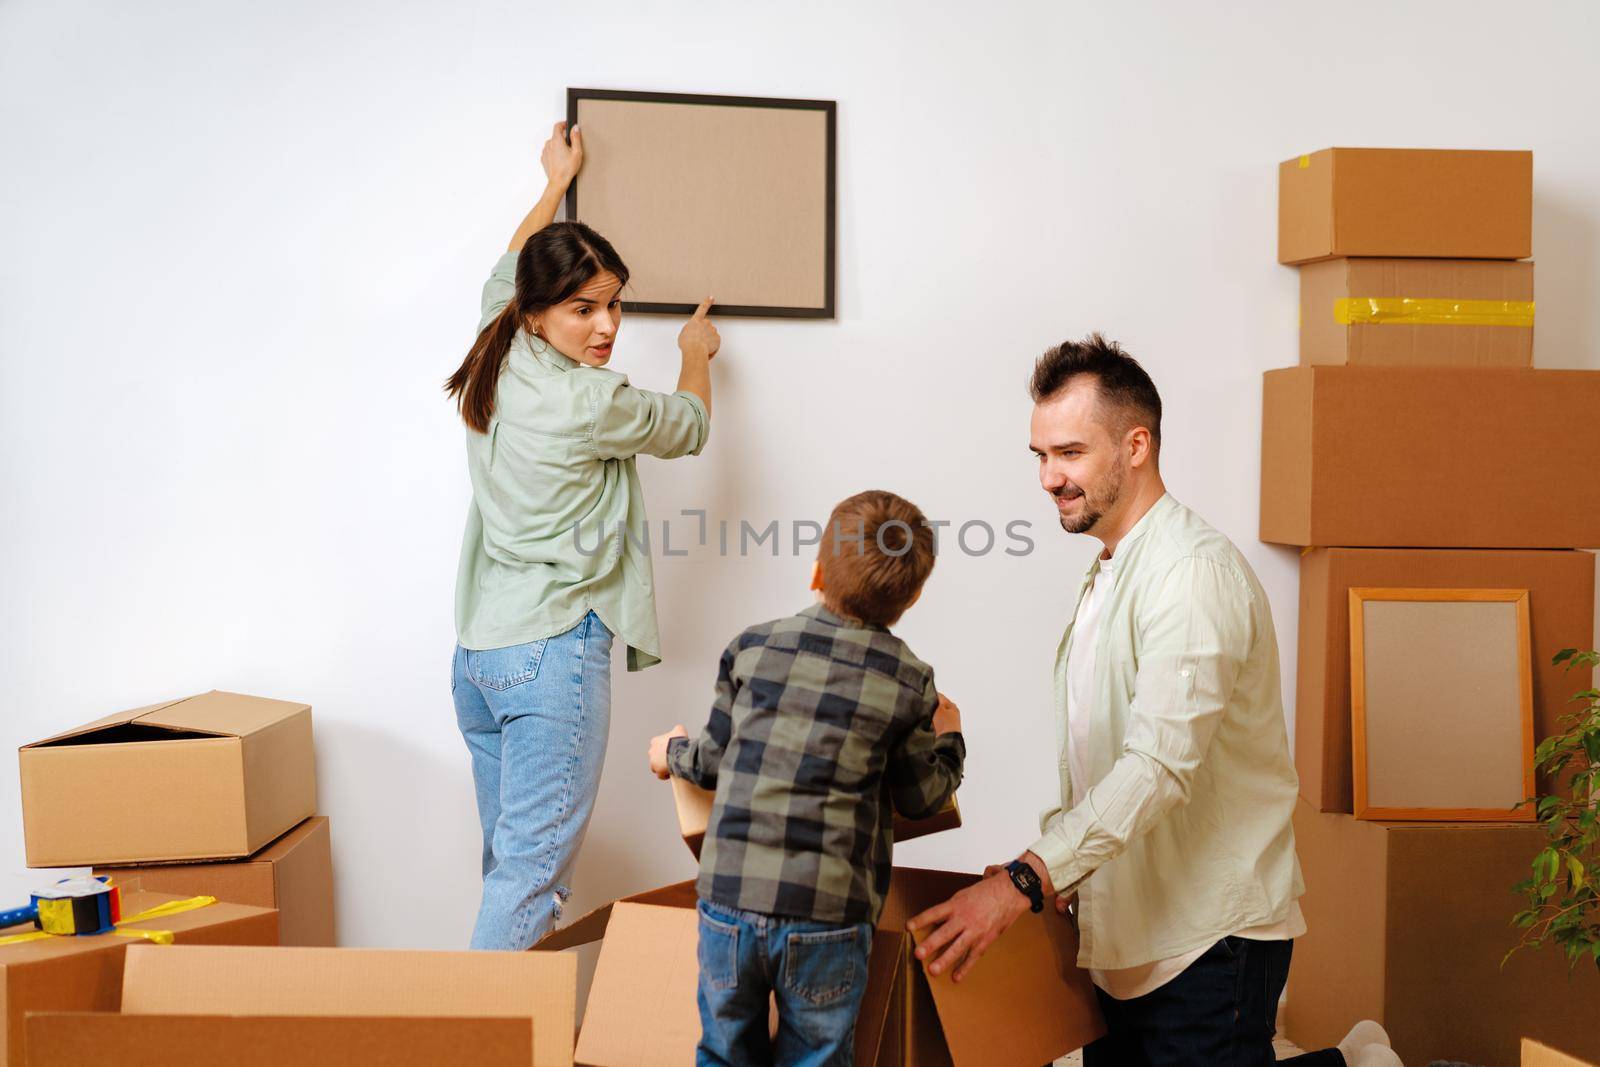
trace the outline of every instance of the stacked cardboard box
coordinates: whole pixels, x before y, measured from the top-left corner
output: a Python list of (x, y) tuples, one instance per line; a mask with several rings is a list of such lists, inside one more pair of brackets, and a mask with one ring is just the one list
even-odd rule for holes
[[(1077, 941), (1072, 925), (1053, 911), (1025, 916), (991, 947), (982, 963), (959, 986), (945, 977), (928, 979), (915, 958), (907, 920), (977, 880), (973, 875), (895, 868), (883, 913), (874, 932), (866, 991), (856, 1031), (855, 1062), (863, 1067), (973, 1067), (995, 1061), (1032, 1064), (1052, 1061), (1098, 1037), (1104, 1029), (1089, 977), (1076, 965)], [(591, 1067), (663, 1067), (692, 1061), (700, 1030), (696, 1004), (698, 923), (694, 882), (684, 882), (610, 902), (536, 944), (535, 953), (551, 953), (600, 940), (601, 949), (577, 1046), (577, 1061)], [(673, 781), (681, 833), (693, 852), (699, 849), (710, 807), (710, 795), (678, 780)], [(929, 820), (897, 823), (896, 838), (902, 840), (959, 826), (959, 810), (953, 805)]]
[(1600, 1058), (1600, 972), (1585, 962), (1570, 972), (1564, 954), (1544, 950), (1519, 952), (1501, 964), (1516, 935), (1508, 919), (1526, 904), (1511, 888), (1527, 875), (1529, 862), (1542, 846), (1543, 830), (1534, 824), (1439, 824), (1368, 822), (1346, 814), (1319, 812), (1302, 797), (1295, 816), (1296, 840), (1308, 889), (1302, 901), (1308, 932), (1296, 942), (1284, 1014), (1285, 1035), (1303, 1048), (1326, 1047), (1338, 1041), (1358, 1018), (1373, 1018), (1384, 1024), (1403, 1063), (1422, 1064), (1438, 1060), (1488, 1065), (1515, 1063), (1520, 1039), (1528, 1035), (1587, 1058)]
[(129, 930), (167, 930), (178, 943), (261, 945), (332, 945), (334, 932), (329, 821), (317, 816), (310, 708), (302, 704), (215, 691), (114, 714), (21, 748), (19, 762), (27, 859), (30, 867), (90, 867), (122, 889), (124, 917), (136, 915), (156, 902), (214, 898), (216, 902), (142, 922), (129, 921), (112, 934), (18, 940), (19, 928), (1, 931), (13, 940), (0, 946), (9, 1063), (23, 1063), (25, 1011), (116, 1009)]
[(1286, 161), (1280, 168), (1279, 260), (1301, 268), (1300, 366), (1264, 376), (1261, 539), (1302, 548), (1296, 747), (1302, 799), (1295, 826), (1307, 883), (1308, 932), (1298, 945), (1286, 1005), (1286, 1033), (1305, 1047), (1332, 1044), (1356, 1018), (1375, 1017), (1389, 1029), (1401, 1059), (1512, 1063), (1521, 1036), (1546, 1037), (1580, 1051), (1598, 1051), (1594, 988), (1566, 983), (1566, 968), (1555, 959), (1500, 961), (1515, 938), (1508, 919), (1520, 906), (1511, 889), (1541, 845), (1538, 827), (1371, 823), (1354, 819), (1349, 590), (1354, 587), (1527, 589), (1537, 736), (1551, 734), (1577, 681), (1549, 663), (1556, 650), (1593, 645), (1594, 556), (1580, 549), (1600, 545), (1600, 373), (1533, 368), (1532, 159), (1528, 152), (1332, 149)]
[[(20, 753), (26, 844), (31, 866), (91, 866), (123, 887), (125, 916), (160, 902), (186, 900), (178, 913), (125, 921), (111, 934), (77, 937), (37, 937), (0, 947), (0, 1065), (50, 1067), (101, 1061), (183, 1067), (216, 1064), (471, 1063), (492, 1067), (573, 1067), (576, 961), (559, 955), (381, 951), (331, 948), (334, 937), (328, 819), (317, 816), (310, 708), (296, 703), (215, 692), (113, 715), (26, 747)], [(130, 938), (153, 928), (163, 931), (159, 945), (143, 946)]]
[(111, 715), (22, 748), (19, 753), (27, 859), (31, 867), (89, 867), (124, 884), (167, 893), (202, 895), (279, 910), (282, 945), (333, 945), (334, 939), (330, 834), (327, 818), (317, 817), (311, 709), (304, 704), (214, 691)]
[(96, 866), (93, 873), (139, 884), (142, 889), (185, 896), (210, 895), (220, 900), (275, 909), (279, 912), (279, 945), (329, 948), (337, 943), (334, 904), (329, 819), (319, 816), (307, 819), (248, 858), (236, 861), (141, 865), (134, 867)]

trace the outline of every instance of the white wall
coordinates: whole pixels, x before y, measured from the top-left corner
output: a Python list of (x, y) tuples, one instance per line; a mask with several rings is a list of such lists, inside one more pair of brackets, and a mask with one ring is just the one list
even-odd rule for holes
[[(832, 98), (839, 101), (839, 314), (836, 322), (724, 321), (713, 441), (699, 460), (640, 463), (655, 517), (704, 506), (715, 520), (819, 518), (848, 492), (892, 487), (941, 519), (1032, 520), (1038, 549), (1026, 559), (946, 553), (902, 631), (964, 708), (971, 751), (962, 832), (906, 845), (902, 862), (976, 869), (1025, 845), (1053, 788), (1049, 661), (1092, 543), (1059, 533), (1026, 449), (1026, 371), (1045, 345), (1100, 328), (1144, 360), (1165, 396), (1168, 485), (1241, 545), (1271, 592), (1292, 699), (1297, 553), (1256, 541), (1260, 373), (1296, 362), (1296, 275), (1275, 262), (1276, 162), (1330, 144), (1533, 148), (1540, 366), (1599, 368), (1600, 150), (1587, 103), (1600, 96), (1592, 50), (1600, 20), (1590, 4), (1337, 3), (1153, 4), (506, 4), (78, 5), (14, 0), (0, 6), (0, 430), (4, 489), (1, 749), (113, 710), (218, 686), (314, 704), (323, 808), (333, 819), (343, 936), (352, 945), (463, 946), (476, 908), (477, 821), (448, 689), (454, 574), (467, 495), (461, 430), (438, 387), (471, 342), (479, 284), (538, 189), (537, 151), (571, 86)], [(702, 720), (719, 649), (742, 626), (807, 604), (806, 559), (724, 559), (699, 551), (656, 564), (667, 663), (642, 675), (617, 674), (611, 756), (574, 906), (692, 875), (663, 787), (644, 771), (645, 739), (677, 719)], [(644, 385), (671, 386), (677, 323), (640, 315), (629, 322), (615, 363)], [(0, 871), (25, 886), (13, 762), (4, 759)]]

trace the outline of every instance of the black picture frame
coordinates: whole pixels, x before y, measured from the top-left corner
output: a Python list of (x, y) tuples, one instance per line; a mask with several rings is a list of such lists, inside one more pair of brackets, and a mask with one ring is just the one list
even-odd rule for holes
[[(836, 296), (837, 140), (837, 102), (829, 100), (691, 94), (579, 88), (568, 87), (567, 92), (567, 116), (568, 130), (577, 123), (577, 109), (580, 100), (597, 100), (821, 111), (826, 117), (826, 173), (824, 259), (824, 304), (817, 308), (715, 304), (710, 311), (712, 315), (809, 319), (831, 319), (835, 317)], [(697, 310), (696, 304), (624, 300), (623, 311), (670, 314), (691, 314)], [(566, 219), (578, 219), (578, 189), (581, 177), (568, 188), (565, 201)]]

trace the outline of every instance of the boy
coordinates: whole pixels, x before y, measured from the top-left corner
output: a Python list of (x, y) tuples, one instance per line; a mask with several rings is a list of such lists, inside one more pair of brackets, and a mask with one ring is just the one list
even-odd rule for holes
[[(676, 775), (716, 792), (698, 877), (701, 1040), (696, 1054), (699, 1067), (756, 1064), (850, 1065), (855, 1025), (865, 987), (871, 938), (890, 879), (893, 812), (915, 819), (934, 815), (960, 784), (965, 753), (958, 708), (935, 690), (933, 671), (888, 630), (917, 599), (934, 562), (933, 532), (916, 506), (891, 493), (870, 490), (845, 500), (833, 509), (811, 578), (819, 603), (797, 615), (748, 628), (722, 654), (709, 722), (699, 739), (689, 740), (682, 725), (650, 742), (650, 768), (663, 779)], [(769, 996), (775, 993), (780, 1021), (775, 1041), (769, 1040)]]

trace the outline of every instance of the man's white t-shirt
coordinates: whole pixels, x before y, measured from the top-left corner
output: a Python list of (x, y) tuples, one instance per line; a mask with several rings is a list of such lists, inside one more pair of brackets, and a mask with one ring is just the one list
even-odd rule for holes
[[(1091, 586), (1081, 601), (1074, 622), (1067, 666), (1067, 702), (1070, 770), (1075, 798), (1084, 803), (1091, 784), (1086, 770), (1092, 708), (1095, 702), (1095, 652), (1098, 642), (1100, 618), (1108, 590), (1114, 581), (1115, 559), (1101, 559)], [(1125, 1000), (1149, 994), (1178, 976), (1210, 948), (1206, 946), (1192, 952), (1142, 965), (1111, 970), (1090, 969), (1093, 984), (1114, 998)], [(1307, 927), (1297, 901), (1286, 920), (1238, 931), (1233, 936), (1255, 940), (1289, 940), (1303, 935)]]

